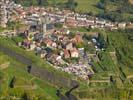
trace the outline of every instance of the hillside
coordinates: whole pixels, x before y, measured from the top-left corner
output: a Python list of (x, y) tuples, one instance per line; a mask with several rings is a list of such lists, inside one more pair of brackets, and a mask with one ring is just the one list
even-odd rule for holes
[(76, 6), (76, 11), (85, 12), (90, 13), (88, 12), (92, 12), (94, 14), (99, 14), (97, 13), (102, 12), (102, 10), (96, 7), (96, 6), (99, 1), (100, 0), (75, 0), (78, 4), (77, 8)]
[[(132, 44), (132, 29), (130, 32), (129, 30), (125, 31), (114, 31), (94, 30), (90, 30), (90, 32), (97, 32), (101, 33), (105, 35), (105, 37), (108, 37), (108, 40), (107, 45), (108, 43), (107, 50), (104, 52), (99, 52), (99, 59), (100, 59), (99, 63), (96, 63), (95, 66), (96, 74), (90, 79), (92, 80), (96, 80), (96, 83), (91, 83), (88, 88), (87, 86), (82, 83), (82, 87), (80, 83), (80, 88), (76, 91), (75, 92), (76, 95), (83, 100), (85, 98), (94, 98), (100, 100), (105, 100), (109, 97), (109, 100), (113, 100), (118, 98), (123, 99), (121, 98), (132, 100), (133, 97), (132, 92), (133, 94), (132, 88), (130, 91), (130, 89), (132, 85), (132, 70), (133, 72), (132, 65), (133, 65), (132, 60), (132, 51), (133, 53)], [(10, 61), (11, 66), (10, 64), (7, 68), (8, 69), (4, 69), (3, 73), (7, 73), (7, 77), (5, 78), (13, 79), (13, 75), (14, 77), (15, 75), (17, 82), (14, 83), (17, 85), (17, 89), (19, 90), (18, 85), (22, 87), (23, 87), (28, 84), (28, 87), (33, 88), (32, 86), (37, 85), (37, 87), (39, 87), (39, 91), (38, 88), (34, 91), (28, 91), (28, 95), (36, 97), (40, 96), (45, 100), (44, 97), (47, 97), (51, 99), (45, 99), (48, 100), (55, 100), (59, 98), (55, 95), (56, 91), (56, 84), (52, 85), (33, 76), (23, 71), (26, 67), (27, 66), (17, 62), (16, 61), (16, 60), (11, 58), (4, 54), (0, 53), (0, 61), (1, 59), (0, 65)], [(10, 44), (9, 49), (14, 48), (15, 51), (20, 53), (24, 53), (13, 44), (14, 43), (11, 39), (7, 38), (0, 38), (1, 40), (0, 42), (5, 45)], [(114, 79), (116, 79), (116, 84), (108, 83), (100, 83), (97, 81), (103, 82), (101, 81), (107, 78), (107, 80), (110, 73), (112, 73), (111, 75), (117, 74), (119, 76), (114, 76)], [(25, 52), (25, 56), (29, 56), (33, 59), (40, 64), (42, 64), (41, 60), (37, 59), (34, 54), (29, 53), (28, 55), (26, 51)], [(20, 96), (26, 93), (26, 94), (27, 96), (27, 92), (26, 92), (22, 89), (23, 90), (17, 91), (18, 94), (20, 92), (19, 96)], [(7, 94), (11, 92), (9, 91), (16, 91), (15, 90), (16, 88), (11, 89), (13, 88), (8, 87), (7, 90)], [(116, 56), (113, 55), (109, 56), (110, 52), (116, 52)], [(14, 92), (11, 94), (17, 96), (16, 92)], [(4, 94), (4, 90), (2, 90), (2, 97)], [(31, 82), (27, 82), (27, 80), (32, 80)], [(104, 39), (107, 41), (107, 38)], [(8, 85), (11, 82), (9, 81)], [(45, 65), (44, 67), (47, 68)], [(9, 97), (11, 97), (10, 94)], [(47, 66), (50, 68), (48, 65)], [(46, 61), (45, 64), (46, 65)]]
[[(81, 12), (85, 12), (90, 13), (91, 11), (91, 13), (96, 15), (97, 14), (102, 11), (102, 10), (96, 7), (97, 3), (101, 0), (76, 0), (74, 1), (78, 4), (77, 5), (75, 9), (76, 11)], [(55, 5), (60, 8), (61, 6), (61, 8), (65, 6), (65, 5), (68, 0), (47, 0), (47, 5), (46, 2), (42, 2), (42, 4), (40, 4), (45, 6), (46, 5), (55, 6)], [(22, 0), (24, 1), (20, 0), (13, 0), (17, 3), (21, 3), (23, 5), (27, 6), (34, 5), (38, 5), (38, 1), (40, 0), (34, 0), (34, 2), (32, 1)]]
[(111, 20), (112, 21), (119, 21), (117, 22), (126, 21), (133, 21), (133, 5), (126, 0), (100, 0), (100, 1), (97, 6), (99, 8), (104, 10), (104, 13), (100, 13), (99, 16), (100, 17)]
[[(58, 97), (56, 95), (56, 88), (48, 83), (39, 79), (38, 78), (31, 75), (24, 71), (26, 65), (23, 64), (8, 56), (1, 52), (0, 53), (0, 85), (0, 100), (5, 100), (9, 99), (12, 100), (16, 99), (29, 100), (38, 100), (40, 97), (40, 99), (51, 100), (58, 100)], [(2, 66), (5, 66), (6, 64), (6, 68), (3, 68), (2, 70)]]
[(34, 0), (30, 1), (25, 0), (21, 1), (23, 0), (13, 0), (17, 3), (20, 3), (25, 6), (52, 6), (57, 7), (61, 9), (68, 8), (66, 9), (71, 9), (72, 6), (72, 9), (78, 12), (83, 13), (89, 13), (90, 15), (99, 16), (97, 17), (108, 19), (112, 21), (120, 21), (118, 22), (125, 21), (133, 21), (133, 5), (131, 4), (133, 1), (133, 0), (130, 0), (130, 4), (127, 0), (116, 0), (118, 1), (114, 0), (73, 0), (69, 2), (69, 0), (47, 0), (43, 1), (39, 0)]
[[(133, 100), (133, 29), (128, 29), (129, 22), (133, 22), (133, 0), (14, 0), (18, 4), (22, 4), (22, 11), (26, 12), (25, 16), (19, 19), (19, 21), (8, 19), (7, 28), (0, 28), (0, 100)], [(28, 24), (30, 29), (26, 29), (22, 32), (16, 31), (16, 36), (11, 32), (5, 32), (3, 31), (13, 30), (21, 28)], [(69, 10), (73, 11), (72, 15), (65, 17), (59, 16), (63, 13)], [(49, 31), (47, 28), (47, 24), (53, 24), (54, 28)], [(40, 7), (39, 10), (32, 10), (27, 7), (36, 8)], [(95, 20), (93, 22), (89, 19), (92, 15)], [(46, 16), (42, 15), (43, 11), (47, 11)], [(120, 24), (125, 27), (122, 29), (119, 28)], [(66, 99), (71, 96), (76, 99)], [(74, 24), (73, 27), (66, 24)], [(83, 16), (86, 12), (87, 17)], [(44, 6), (46, 9), (40, 9)], [(19, 23), (24, 22), (24, 25)], [(62, 13), (55, 13), (56, 11)], [(18, 9), (12, 8), (17, 11)], [(95, 26), (94, 27), (88, 27), (90, 26)], [(78, 12), (78, 14), (73, 12)], [(95, 24), (90, 25), (91, 23)], [(101, 22), (106, 21), (103, 23)]]

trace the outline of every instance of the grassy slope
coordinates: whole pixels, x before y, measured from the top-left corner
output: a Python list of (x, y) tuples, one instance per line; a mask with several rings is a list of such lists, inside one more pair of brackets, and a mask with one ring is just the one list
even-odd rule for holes
[[(77, 8), (76, 6), (76, 11), (81, 12), (88, 12), (86, 13), (92, 12), (94, 15), (97, 14), (103, 10), (97, 8), (96, 6), (99, 1), (100, 0), (75, 0), (78, 4)], [(68, 1), (66, 0), (48, 0), (49, 4), (53, 6), (54, 5), (61, 6)], [(27, 5), (26, 3), (25, 5)], [(28, 1), (27, 0), (27, 2), (28, 2)]]
[[(55, 73), (55, 75), (60, 76), (67, 77), (68, 78), (75, 79), (75, 76), (71, 74), (68, 74), (68, 73), (57, 70), (54, 69), (56, 68), (54, 68), (45, 61), (45, 60), (39, 58), (41, 57), (36, 56), (34, 52), (30, 51), (29, 52), (24, 50), (21, 48), (20, 48), (17, 46), (16, 45), (13, 40), (8, 38), (2, 37), (0, 37), (0, 44), (1, 44), (11, 49), (12, 50), (16, 50), (14, 51), (20, 54), (21, 54), (27, 58), (31, 59), (33, 63), (39, 67), (42, 67), (50, 71), (51, 72)], [(85, 87), (86, 89), (86, 83), (83, 82), (82, 81), (78, 80), (78, 82), (82, 82), (81, 85), (80, 83), (80, 87), (81, 89)], [(26, 55), (23, 55), (24, 54)]]
[[(101, 64), (103, 68), (101, 69), (102, 68), (98, 65), (95, 65), (95, 66), (98, 71), (92, 78), (93, 79), (102, 79), (103, 77), (107, 77), (111, 72), (112, 74), (110, 75), (120, 75), (118, 67), (121, 67), (123, 72), (127, 75), (125, 76), (132, 75), (133, 69), (132, 55), (133, 49), (133, 45), (131, 41), (127, 39), (127, 33), (123, 31), (124, 32), (118, 31), (110, 31), (100, 30), (96, 29), (98, 30), (91, 30), (92, 32), (96, 32), (103, 33), (105, 37), (109, 36), (109, 40), (110, 42), (109, 47), (108, 47), (106, 52), (101, 52), (101, 53), (103, 60), (100, 61), (100, 66)], [(117, 87), (113, 86), (110, 83), (108, 86), (106, 84), (104, 85), (101, 84), (103, 87), (101, 90), (99, 88), (102, 87), (98, 83), (93, 86), (96, 87), (96, 91), (95, 89), (93, 90), (90, 90), (93, 88), (87, 89), (82, 90), (84, 91), (79, 91), (79, 96), (84, 97), (90, 98), (94, 96), (98, 97), (98, 100), (112, 100), (119, 99), (132, 100), (133, 98), (132, 93), (133, 89), (130, 87), (132, 87), (132, 83), (127, 79), (125, 79), (125, 81), (122, 86), (122, 88), (118, 79), (117, 82), (118, 86)], [(118, 62), (115, 66), (113, 59), (111, 59), (111, 57), (109, 53), (111, 50), (111, 52), (115, 51), (116, 47), (118, 49), (120, 53), (121, 59), (117, 59), (119, 58), (115, 59), (119, 61)], [(127, 93), (131, 93), (131, 95), (125, 94)], [(127, 49), (123, 51), (122, 48), (123, 48)], [(107, 71), (102, 69), (104, 68), (105, 69), (106, 67)], [(106, 91), (104, 91), (104, 88), (107, 88), (106, 89)], [(94, 90), (95, 90), (95, 92), (94, 94)], [(99, 91), (97, 90), (99, 89)], [(131, 89), (131, 92), (130, 90)]]
[[(4, 79), (6, 79), (6, 81), (2, 84), (1, 88), (2, 86), (1, 91), (1, 95), (4, 96), (8, 95), (8, 93), (13, 92), (14, 95), (17, 93), (14, 91), (15, 89), (10, 89), (8, 86), (9, 83), (13, 76), (15, 76), (19, 78), (20, 80), (22, 79), (28, 82), (31, 82), (28, 80), (32, 80), (32, 84), (33, 83), (37, 85), (37, 89), (36, 89), (32, 91), (27, 91), (29, 92), (33, 92), (35, 96), (36, 95), (42, 95), (43, 97), (47, 97), (44, 99), (53, 100), (58, 100), (58, 97), (56, 95), (56, 88), (50, 84), (39, 79), (27, 73), (23, 70), (21, 69), (23, 69), (25, 65), (22, 64), (11, 58), (4, 54), (0, 52), (0, 59), (2, 59), (5, 64), (6, 61), (10, 61), (10, 64), (8, 68), (3, 70), (2, 72), (4, 73)], [(24, 89), (19, 88), (16, 90), (18, 90), (17, 92), (22, 90)], [(35, 78), (34, 79), (34, 80), (31, 79)], [(19, 92), (18, 94), (20, 94)]]
[[(110, 46), (112, 46), (114, 48), (120, 48), (120, 52), (122, 52), (121, 56), (122, 54), (122, 60), (123, 58), (122, 62), (124, 61), (129, 62), (129, 66), (131, 64), (132, 66), (132, 62), (130, 58), (128, 53), (124, 54), (123, 55), (123, 51), (121, 51), (121, 48), (126, 46), (126, 48), (132, 48), (131, 43), (131, 42), (127, 40), (127, 37), (125, 33), (115, 32), (104, 31), (96, 30), (91, 30), (94, 31), (98, 31), (104, 34), (106, 38), (106, 34), (107, 35), (111, 38), (109, 38), (110, 40)], [(107, 54), (107, 57), (105, 53), (103, 56), (105, 60), (106, 58), (106, 62), (104, 59), (101, 63), (104, 67), (108, 67), (106, 68), (110, 70), (108, 71), (113, 70), (115, 69), (112, 67), (111, 66), (114, 66), (112, 64), (109, 56)], [(127, 74), (129, 73), (129, 75), (132, 71), (132, 69), (125, 66), (122, 66), (123, 71)], [(49, 91), (49, 93), (53, 93), (55, 92), (52, 92), (56, 90), (50, 89), (49, 90), (50, 86), (49, 88), (45, 88), (45, 87), (44, 85), (45, 91)], [(9, 44), (8, 42), (12, 42), (11, 40), (7, 39), (8, 40), (3, 39), (5, 40), (0, 42), (4, 43), (8, 43)], [(110, 66), (110, 67), (105, 65), (112, 65)], [(41, 82), (39, 81), (35, 81), (39, 83)], [(35, 54), (31, 53), (32, 56)], [(87, 89), (88, 90), (85, 85), (86, 91)], [(128, 49), (126, 50), (130, 50), (132, 49)], [(98, 75), (102, 75), (100, 74), (98, 73)], [(43, 86), (43, 82), (42, 85), (40, 86)], [(119, 38), (119, 39), (117, 38), (118, 36)], [(123, 56), (126, 55), (125, 57)], [(88, 95), (90, 94), (85, 94)], [(14, 43), (10, 43), (12, 44)], [(110, 63), (107, 63), (108, 62)]]
[(22, 54), (26, 54), (24, 56), (27, 58), (31, 59), (34, 64), (40, 66), (38, 67), (42, 67), (42, 66), (50, 71), (55, 72), (53, 73), (57, 73), (57, 75), (61, 75), (69, 77), (72, 75), (69, 75), (66, 73), (59, 71), (58, 71), (54, 69), (53, 68), (52, 66), (48, 64), (45, 60), (40, 59), (40, 57), (36, 56), (34, 52), (30, 51), (30, 52), (25, 51), (24, 49), (20, 48), (17, 46), (16, 45), (14, 41), (12, 41), (12, 39), (1, 37), (0, 38), (0, 44), (4, 45), (4, 46), (8, 47), (13, 50), (14, 50), (18, 53), (24, 55)]
[[(126, 75), (131, 75), (133, 71), (133, 61), (132, 63), (133, 57), (132, 53), (133, 51), (133, 45), (132, 41), (128, 40), (127, 33), (121, 32), (108, 32), (108, 36), (110, 37), (110, 45), (112, 45), (115, 49), (119, 50), (117, 51), (117, 55), (119, 66), (121, 66)], [(119, 40), (118, 38), (119, 36)]]
[[(97, 8), (96, 6), (99, 1), (100, 0), (75, 0), (78, 4), (77, 8), (76, 6), (76, 11), (79, 12), (89, 12), (87, 13), (92, 12), (93, 14), (97, 14), (103, 10)], [(68, 1), (66, 0), (49, 0), (50, 5), (51, 4), (54, 4), (55, 2), (56, 5), (65, 3), (66, 2)]]
[(103, 10), (98, 9), (96, 6), (99, 1), (100, 0), (75, 0), (78, 4), (77, 9), (76, 7), (76, 11), (87, 12), (92, 12), (93, 14), (97, 14)]

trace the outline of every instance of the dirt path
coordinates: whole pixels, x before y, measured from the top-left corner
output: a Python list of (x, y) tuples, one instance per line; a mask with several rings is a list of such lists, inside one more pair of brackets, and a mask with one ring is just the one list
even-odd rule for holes
[(127, 75), (127, 79), (133, 78), (133, 75), (129, 75), (128, 77)]
[(6, 63), (0, 65), (0, 70), (2, 70), (8, 68), (10, 64), (10, 62), (6, 62)]
[(109, 52), (110, 55), (115, 65), (117, 65), (117, 60), (116, 53), (114, 52)]
[(89, 82), (91, 83), (110, 83), (110, 80), (93, 80), (91, 81)]
[(32, 85), (34, 86), (30, 85), (25, 85), (21, 86), (14, 86), (16, 87), (25, 88), (23, 89), (29, 90), (33, 90), (37, 89), (37, 85)]

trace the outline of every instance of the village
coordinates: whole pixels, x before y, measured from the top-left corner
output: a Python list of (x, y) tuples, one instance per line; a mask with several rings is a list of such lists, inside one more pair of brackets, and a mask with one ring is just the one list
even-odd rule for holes
[(106, 28), (111, 30), (115, 29), (124, 28), (128, 25), (133, 24), (130, 22), (122, 22), (120, 23), (116, 22), (112, 22), (102, 19), (100, 19), (96, 17), (90, 16), (89, 14), (85, 13), (81, 13), (73, 12), (69, 10), (61, 10), (57, 8), (47, 7), (49, 8), (40, 7), (36, 7), (30, 6), (32, 7), (26, 7), (26, 8), (19, 4), (16, 4), (12, 1), (6, 0), (5, 2), (3, 1), (0, 2), (0, 12), (1, 10), (0, 16), (1, 14), (0, 20), (0, 24), (2, 27), (6, 27), (6, 25), (9, 20), (12, 21), (17, 21), (15, 20), (25, 23), (23, 24), (31, 25), (35, 25), (33, 26), (39, 25), (39, 22), (42, 21), (42, 16), (47, 16), (50, 21), (49, 23), (62, 23), (64, 28), (69, 27), (79, 27), (96, 28)]
[[(0, 8), (1, 12), (0, 25), (5, 28), (6, 28), (9, 21), (13, 22), (17, 20), (18, 22), (23, 24), (24, 26), (20, 27), (19, 29), (15, 29), (10, 31), (4, 31), (0, 33), (0, 35), (6, 36), (9, 37), (16, 36), (21, 37), (23, 38), (22, 42), (18, 42), (18, 46), (28, 51), (34, 51), (36, 55), (45, 60), (50, 64), (56, 69), (75, 75), (86, 80), (94, 74), (94, 72), (92, 68), (93, 66), (93, 60), (98, 61), (99, 59), (97, 54), (99, 51), (103, 51), (106, 49), (98, 40), (100, 33), (96, 32), (92, 35), (88, 36), (91, 38), (87, 40), (84, 33), (77, 32), (73, 33), (69, 28), (79, 28), (81, 27), (94, 29), (96, 28), (100, 29), (115, 30), (120, 28), (121, 29), (125, 29), (126, 26), (132, 23), (120, 22), (122, 23), (115, 22), (111, 22), (106, 20), (93, 17), (87, 14), (81, 14), (67, 10), (59, 10), (58, 8), (54, 8), (34, 7), (33, 6), (25, 8), (23, 6), (16, 4), (13, 2), (5, 1), (7, 2), (0, 2)], [(91, 53), (86, 50), (90, 45), (93, 50), (91, 50), (95, 53)], [(55, 27), (55, 25), (59, 25), (58, 24), (62, 26), (59, 28)]]
[(133, 5), (132, 0), (0, 0), (0, 100), (72, 100), (133, 100), (133, 54), (132, 56), (133, 48)]
[[(92, 67), (92, 61), (89, 55), (85, 51), (84, 44), (86, 43), (83, 38), (82, 34), (78, 33), (73, 37), (72, 37), (70, 32), (69, 31), (61, 30), (57, 30), (49, 34), (45, 35), (37, 33), (31, 34), (25, 32), (23, 35), (25, 37), (23, 41), (18, 43), (18, 46), (22, 47), (29, 51), (32, 50), (34, 50), (36, 55), (43, 59), (47, 60), (53, 66), (57, 69), (67, 72), (71, 74), (73, 73), (73, 74), (83, 78), (84, 79), (88, 79), (88, 77), (94, 74), (94, 72), (91, 67)], [(89, 41), (89, 45), (93, 45), (96, 50), (96, 51), (103, 50), (103, 48), (100, 48), (97, 46), (98, 42), (95, 37), (92, 37), (92, 40), (88, 41), (87, 44)], [(78, 47), (79, 44), (83, 45), (82, 47)], [(96, 54), (93, 55), (97, 56)]]

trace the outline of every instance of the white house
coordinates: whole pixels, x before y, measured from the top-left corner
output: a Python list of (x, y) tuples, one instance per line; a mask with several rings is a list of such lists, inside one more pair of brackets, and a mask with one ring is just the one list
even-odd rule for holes
[(118, 23), (118, 28), (124, 29), (126, 27), (126, 23), (122, 22), (123, 23)]
[(78, 58), (79, 57), (79, 53), (77, 49), (75, 48), (72, 50), (70, 50), (71, 56), (71, 57)]

